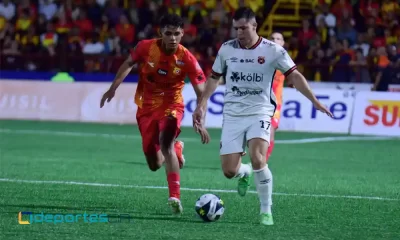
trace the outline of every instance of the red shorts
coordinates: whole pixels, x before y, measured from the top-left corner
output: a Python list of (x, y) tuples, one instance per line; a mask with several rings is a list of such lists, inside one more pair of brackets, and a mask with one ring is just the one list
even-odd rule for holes
[(276, 129), (277, 129), (279, 125), (281, 110), (281, 104), (278, 104), (274, 115), (271, 121), (271, 123), (275, 130)]
[(155, 155), (160, 149), (159, 137), (161, 132), (166, 131), (170, 131), (174, 133), (176, 139), (181, 132), (180, 127), (183, 116), (183, 109), (181, 110), (173, 110), (172, 112), (168, 110), (161, 111), (159, 110), (146, 114), (142, 114), (138, 117), (137, 115), (137, 121), (138, 127), (142, 137), (142, 142), (143, 152), (147, 155)]

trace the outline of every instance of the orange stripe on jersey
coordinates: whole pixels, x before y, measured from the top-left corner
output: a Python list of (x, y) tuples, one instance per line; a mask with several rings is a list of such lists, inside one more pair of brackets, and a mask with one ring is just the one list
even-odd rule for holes
[(276, 97), (278, 106), (279, 105), (282, 104), (282, 96), (283, 88), (285, 77), (281, 72), (277, 70), (274, 77), (273, 84), (273, 91)]
[(171, 107), (183, 109), (184, 108), (182, 92), (185, 84), (184, 81), (187, 74), (193, 84), (198, 84), (204, 82), (205, 78), (204, 74), (193, 55), (183, 46), (179, 45), (176, 52), (171, 55), (167, 55), (163, 52), (161, 39), (143, 40), (131, 52), (131, 56), (134, 61), (140, 62), (139, 75), (139, 79), (135, 97), (135, 103), (139, 106), (138, 115), (156, 110), (165, 111), (167, 110), (172, 111)]

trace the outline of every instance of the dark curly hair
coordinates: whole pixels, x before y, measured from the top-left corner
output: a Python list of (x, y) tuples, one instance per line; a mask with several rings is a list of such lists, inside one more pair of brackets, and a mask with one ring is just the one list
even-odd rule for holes
[(163, 28), (168, 26), (177, 27), (183, 28), (184, 24), (184, 22), (182, 18), (179, 15), (175, 14), (167, 14), (163, 16), (162, 16), (160, 20), (160, 25), (159, 23), (160, 28)]

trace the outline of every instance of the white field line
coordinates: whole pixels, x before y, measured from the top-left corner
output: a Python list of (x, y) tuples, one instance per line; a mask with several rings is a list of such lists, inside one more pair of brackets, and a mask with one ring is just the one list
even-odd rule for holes
[[(45, 184), (68, 185), (75, 185), (95, 187), (104, 187), (119, 188), (142, 189), (169, 189), (165, 186), (149, 186), (131, 185), (113, 184), (97, 183), (93, 183), (70, 181), (48, 181), (28, 180), (14, 179), (4, 178), (0, 178), (0, 182), (20, 183), (31, 184)], [(320, 198), (330, 198), (353, 199), (375, 200), (386, 201), (400, 201), (400, 199), (389, 198), (373, 196), (363, 196), (341, 195), (319, 194), (310, 194), (288, 193), (283, 193), (275, 192), (274, 195), (287, 196), (301, 197)], [(191, 188), (181, 188), (182, 191), (187, 191), (209, 193), (236, 193), (236, 190), (213, 189)], [(255, 191), (248, 191), (248, 193), (254, 194), (258, 193)]]
[[(132, 135), (124, 134), (119, 134), (97, 133), (84, 132), (66, 131), (59, 131), (41, 130), (19, 129), (10, 129), (0, 128), (0, 133), (7, 134), (33, 135), (41, 135), (64, 136), (87, 137), (100, 137), (104, 138), (125, 139), (140, 139), (142, 136), (131, 134)], [(275, 143), (280, 144), (292, 144), (313, 143), (322, 142), (345, 141), (363, 141), (379, 140), (400, 139), (400, 138), (391, 137), (369, 136), (360, 136), (362, 137), (354, 136), (339, 136), (335, 137), (309, 138), (302, 139), (280, 140), (276, 140)], [(179, 139), (183, 141), (192, 142), (200, 142), (200, 138), (180, 137)]]

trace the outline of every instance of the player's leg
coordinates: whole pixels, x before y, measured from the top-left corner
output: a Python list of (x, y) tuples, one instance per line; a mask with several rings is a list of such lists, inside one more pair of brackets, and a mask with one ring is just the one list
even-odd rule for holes
[(174, 214), (181, 214), (183, 210), (180, 200), (180, 166), (177, 154), (175, 138), (179, 135), (180, 131), (180, 122), (182, 115), (177, 113), (178, 116), (167, 116), (161, 119), (159, 123), (160, 134), (159, 139), (161, 151), (163, 156), (165, 160), (166, 170), (169, 192), (169, 203)]
[(252, 172), (251, 169), (251, 165), (242, 163), (241, 158), (244, 151), (245, 145), (244, 137), (245, 137), (246, 126), (239, 123), (235, 121), (224, 120), (224, 123), (222, 129), (220, 148), (221, 162), (222, 169), (225, 176), (230, 179), (233, 178), (238, 178), (238, 191), (239, 195), (244, 196), (249, 188), (249, 180)]
[(163, 165), (164, 161), (164, 157), (160, 150), (159, 141), (159, 137), (158, 122), (151, 116), (144, 115), (137, 118), (138, 127), (142, 137), (142, 146), (143, 150), (148, 166), (151, 171), (156, 171)]
[(261, 223), (265, 225), (273, 225), (272, 210), (271, 211), (272, 201), (272, 193), (273, 179), (272, 174), (265, 160), (267, 151), (269, 146), (270, 134), (271, 125), (269, 120), (257, 119), (254, 123), (249, 129), (246, 135), (248, 140), (249, 151), (254, 173), (254, 179), (260, 202), (260, 207)]

